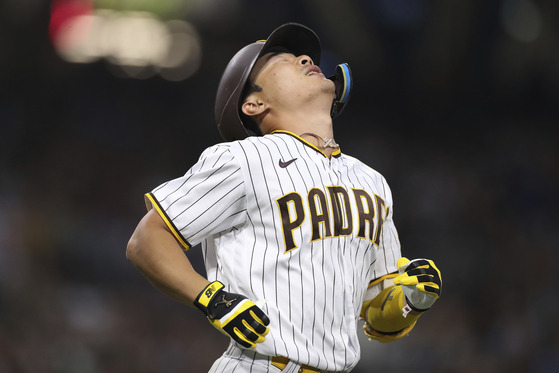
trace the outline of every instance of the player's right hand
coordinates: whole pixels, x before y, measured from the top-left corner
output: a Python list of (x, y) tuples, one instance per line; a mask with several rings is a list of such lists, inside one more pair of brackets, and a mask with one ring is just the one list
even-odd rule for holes
[(266, 334), (269, 332), (268, 326), (270, 321), (266, 314), (254, 303), (246, 297), (240, 294), (230, 293), (223, 290), (224, 286), (221, 282), (216, 281), (209, 284), (197, 297), (194, 301), (194, 305), (206, 314), (207, 318), (214, 327), (233, 339), (237, 343), (246, 348), (256, 348), (256, 343), (264, 342)]
[(425, 311), (430, 308), (439, 297), (442, 289), (442, 282), (441, 273), (432, 260), (422, 259), (415, 259), (411, 261), (406, 258), (400, 258), (397, 262), (399, 276), (394, 279), (395, 285), (401, 285), (403, 289), (408, 305), (414, 310), (420, 312)]

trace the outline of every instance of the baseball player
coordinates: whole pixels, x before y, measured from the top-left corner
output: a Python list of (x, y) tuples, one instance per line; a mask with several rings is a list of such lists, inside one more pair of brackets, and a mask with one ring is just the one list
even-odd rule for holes
[[(133, 234), (127, 248), (127, 257), (159, 290), (184, 303), (199, 308), (214, 327), (231, 339), (228, 350), (212, 365), (210, 372), (350, 372), (360, 358), (358, 319), (364, 320), (363, 330), (371, 339), (386, 342), (394, 341), (408, 334), (421, 314), (431, 307), (441, 293), (441, 275), (433, 261), (425, 259), (408, 260), (401, 255), (399, 240), (393, 219), (394, 210), (390, 188), (382, 175), (358, 160), (343, 153), (334, 139), (332, 121), (346, 105), (351, 89), (351, 72), (347, 64), (338, 65), (335, 76), (325, 78), (319, 66), (321, 51), (319, 39), (313, 31), (301, 24), (289, 23), (274, 30), (266, 40), (247, 45), (234, 56), (225, 69), (218, 88), (215, 109), (218, 129), (225, 142), (206, 149), (184, 176), (163, 183), (145, 196), (148, 210)], [(200, 243), (202, 247), (207, 275), (206, 279), (194, 270), (183, 251)]]

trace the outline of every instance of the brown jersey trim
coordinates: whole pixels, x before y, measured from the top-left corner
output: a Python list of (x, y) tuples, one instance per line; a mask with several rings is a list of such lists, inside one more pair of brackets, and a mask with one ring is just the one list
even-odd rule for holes
[(186, 239), (185, 239), (161, 206), (155, 197), (152, 193), (145, 193), (145, 200), (148, 211), (153, 207), (154, 207), (163, 220), (179, 243), (183, 246), (184, 251), (189, 250), (191, 246)]
[(391, 273), (381, 277), (370, 282), (368, 286), (369, 288), (383, 281), (388, 279), (397, 277), (400, 274), (396, 273)]
[[(327, 157), (327, 156), (324, 152), (314, 145), (292, 132), (283, 130), (277, 130), (270, 133), (273, 134), (278, 134), (284, 133), (282, 134), (287, 134), (294, 137), (298, 140), (300, 141), (304, 144), (310, 147), (316, 151), (320, 153), (325, 157)], [(337, 158), (337, 157), (341, 156), (341, 151), (342, 150), (338, 149), (332, 153), (332, 156)]]

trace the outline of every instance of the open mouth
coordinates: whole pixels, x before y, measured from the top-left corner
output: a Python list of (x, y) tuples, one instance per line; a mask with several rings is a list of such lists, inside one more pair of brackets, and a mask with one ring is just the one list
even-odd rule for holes
[(307, 76), (318, 75), (318, 74), (323, 75), (321, 70), (318, 66), (314, 65), (313, 65), (309, 67), (306, 74)]

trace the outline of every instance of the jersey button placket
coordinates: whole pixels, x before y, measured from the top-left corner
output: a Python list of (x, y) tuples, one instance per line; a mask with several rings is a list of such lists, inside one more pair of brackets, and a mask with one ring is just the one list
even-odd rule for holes
[(334, 180), (336, 185), (337, 183), (338, 185), (339, 177), (337, 170), (337, 164), (335, 159), (331, 158), (329, 159), (328, 160), (328, 171), (333, 182)]
[(325, 166), (330, 173), (333, 172), (333, 163), (331, 158), (324, 157), (323, 160)]

